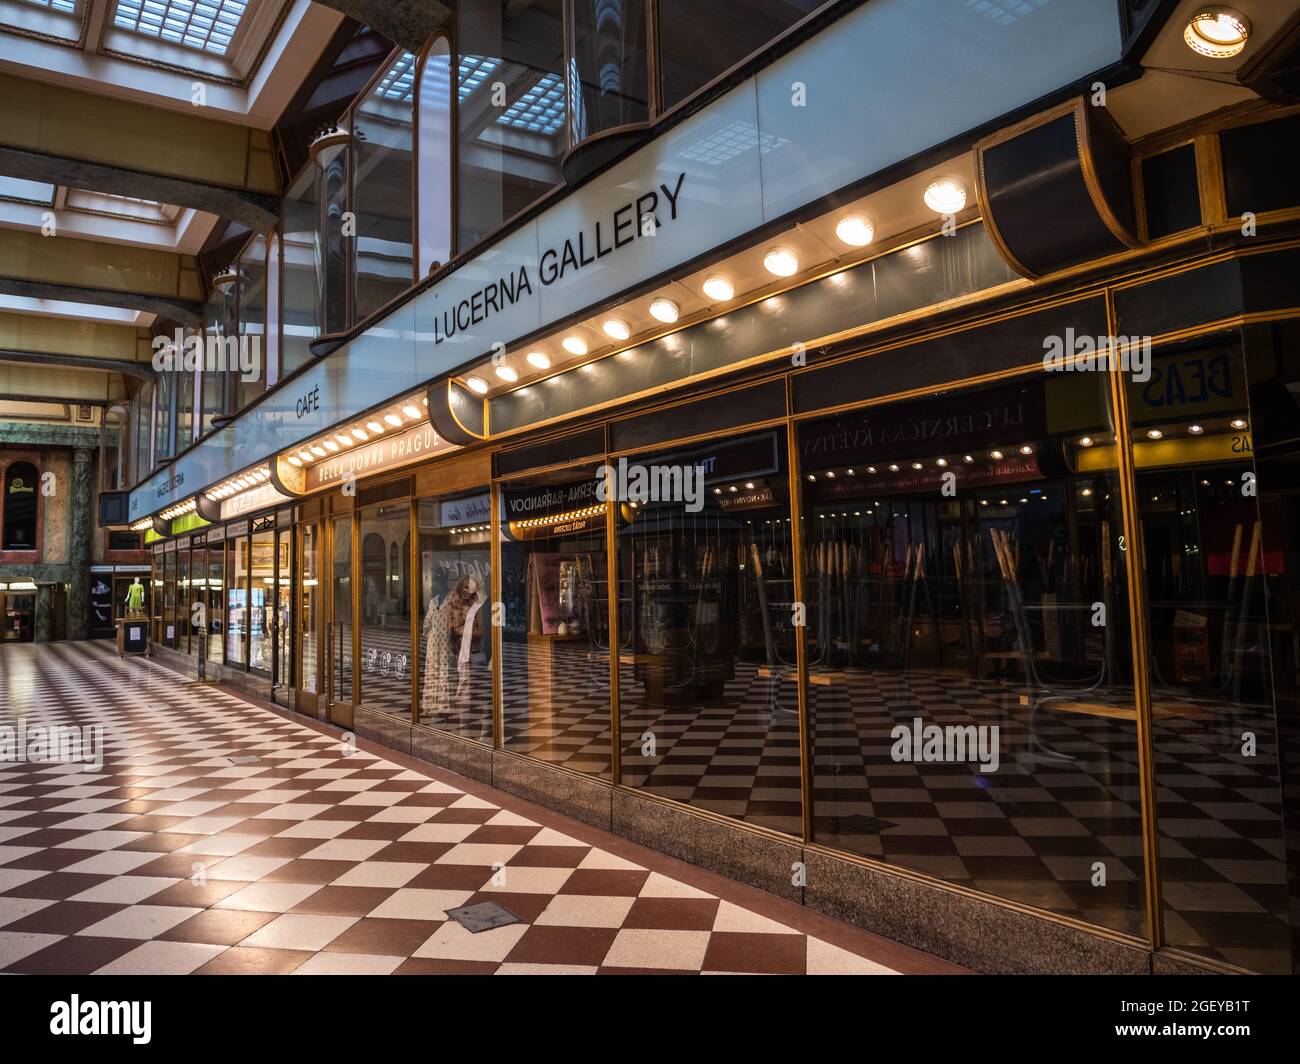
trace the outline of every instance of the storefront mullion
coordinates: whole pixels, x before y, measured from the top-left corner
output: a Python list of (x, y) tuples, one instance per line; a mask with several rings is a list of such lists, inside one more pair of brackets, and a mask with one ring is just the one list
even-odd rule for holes
[[(802, 623), (795, 626), (799, 741), (799, 769), (802, 824), (800, 836), (805, 843), (812, 841), (812, 761), (808, 706), (807, 625)], [(785, 424), (787, 453), (791, 456), (788, 466), (788, 487), (790, 503), (790, 524), (792, 537), (794, 586), (795, 601), (806, 609), (807, 599), (803, 551), (803, 509), (799, 478), (798, 448), (795, 422), (791, 419)], [(787, 380), (787, 404), (789, 399)]]

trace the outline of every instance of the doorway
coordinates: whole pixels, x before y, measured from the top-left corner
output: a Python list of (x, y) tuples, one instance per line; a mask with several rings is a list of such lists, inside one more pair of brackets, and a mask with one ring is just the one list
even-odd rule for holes
[(353, 587), (354, 583), (353, 514), (333, 517), (329, 523), (328, 592), (321, 597), (325, 608), (325, 669), (326, 719), (331, 723), (350, 729), (354, 723), (355, 699), (354, 640), (356, 632)]

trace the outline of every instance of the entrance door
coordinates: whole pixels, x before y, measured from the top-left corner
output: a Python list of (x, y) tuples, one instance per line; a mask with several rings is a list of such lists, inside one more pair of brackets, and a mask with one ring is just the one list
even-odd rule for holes
[(354, 689), (353, 552), (352, 515), (333, 518), (330, 527), (329, 583), (327, 593), (323, 596), (327, 603), (326, 638), (327, 719), (332, 723), (350, 729), (354, 721)]
[(297, 563), (294, 582), (297, 609), (294, 620), (298, 647), (296, 709), (319, 719), (324, 716), (324, 679), (320, 649), (324, 634), (324, 628), (320, 574), (321, 552), (321, 525), (305, 522), (297, 527)]
[(293, 532), (287, 528), (276, 532), (275, 558), (276, 576), (271, 622), (274, 648), (272, 698), (275, 703), (287, 707), (292, 705), (292, 639), (293, 627), (291, 617), (294, 584), (292, 569), (293, 547)]

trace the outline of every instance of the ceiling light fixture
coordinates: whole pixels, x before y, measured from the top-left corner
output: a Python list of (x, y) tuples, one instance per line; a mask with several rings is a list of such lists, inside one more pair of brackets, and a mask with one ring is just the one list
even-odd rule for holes
[(517, 381), (519, 375), (517, 370), (512, 366), (506, 363), (501, 363), (495, 367), (495, 372), (498, 377), (509, 383), (513, 383)]
[(369, 432), (376, 435), (380, 435), (385, 431), (385, 427), (380, 422), (373, 420), (366, 422), (366, 427)]
[(391, 412), (384, 415), (383, 419), (390, 427), (400, 427), (402, 423), (401, 417)]
[(678, 305), (670, 299), (664, 298), (658, 298), (651, 302), (649, 309), (650, 314), (658, 321), (665, 324), (672, 324), (678, 320), (680, 312)]
[(548, 355), (540, 351), (535, 351), (527, 353), (526, 360), (530, 365), (539, 370), (545, 370), (549, 369), (551, 365), (551, 361)]
[(1247, 17), (1229, 8), (1215, 5), (1200, 9), (1190, 19), (1184, 31), (1184, 41), (1196, 54), (1215, 59), (1224, 59), (1234, 57), (1242, 52), (1250, 35), (1251, 27)]
[(423, 415), (421, 410), (413, 405), (409, 404), (402, 407), (402, 413), (406, 415), (409, 419), (415, 420), (421, 418)]
[(467, 386), (474, 392), (479, 395), (485, 394), (489, 389), (488, 383), (480, 377), (476, 376), (471, 376), (466, 381)]
[(604, 321), (602, 325), (602, 329), (608, 336), (616, 341), (625, 341), (631, 336), (631, 329), (628, 323), (621, 319), (615, 318), (611, 318)]
[(572, 355), (580, 357), (586, 355), (588, 351), (588, 345), (582, 337), (577, 335), (571, 335), (563, 338), (562, 345), (566, 352)]
[(763, 263), (768, 272), (779, 277), (788, 277), (793, 275), (798, 271), (799, 263), (796, 254), (787, 247), (778, 246), (770, 249), (765, 254)]
[(716, 302), (725, 302), (735, 298), (735, 285), (726, 277), (719, 275), (709, 276), (703, 283), (702, 288), (704, 295)]
[(923, 195), (925, 204), (932, 210), (941, 215), (954, 214), (963, 209), (967, 201), (967, 192), (963, 183), (955, 178), (945, 177), (931, 182), (926, 188)]
[(836, 226), (836, 235), (844, 243), (849, 246), (858, 247), (869, 245), (874, 238), (874, 227), (871, 221), (865, 216), (859, 213), (854, 213), (846, 216), (839, 221)]

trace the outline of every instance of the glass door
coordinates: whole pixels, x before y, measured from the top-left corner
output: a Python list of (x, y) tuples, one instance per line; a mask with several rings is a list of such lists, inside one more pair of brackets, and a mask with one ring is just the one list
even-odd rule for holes
[(294, 619), (298, 643), (298, 674), (296, 708), (301, 712), (318, 717), (322, 715), (323, 702), (320, 696), (324, 685), (319, 648), (322, 637), (323, 616), (319, 583), (320, 545), (320, 525), (304, 524), (297, 527), (298, 562), (295, 584), (297, 599), (297, 613)]
[(353, 555), (352, 514), (334, 518), (331, 528), (330, 563), (330, 590), (328, 596), (329, 612), (326, 622), (327, 647), (326, 662), (328, 721), (342, 727), (351, 728), (354, 720), (353, 617)]
[(293, 532), (287, 528), (277, 532), (275, 549), (276, 575), (273, 616), (271, 620), (274, 651), (272, 701), (280, 705), (291, 706), (293, 681), (292, 662), (292, 644), (293, 628), (292, 621), (293, 583), (292, 563), (293, 553)]

